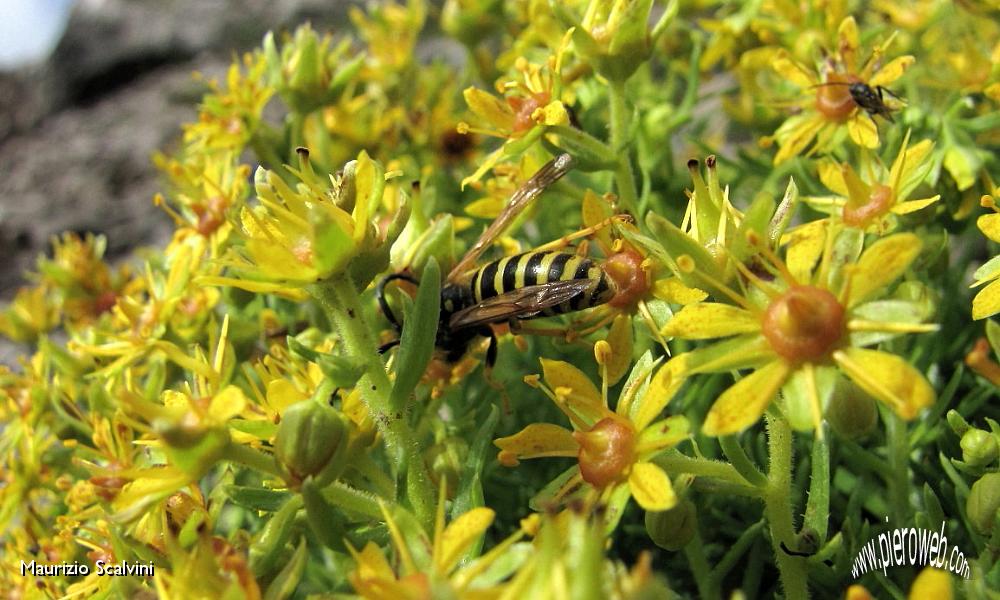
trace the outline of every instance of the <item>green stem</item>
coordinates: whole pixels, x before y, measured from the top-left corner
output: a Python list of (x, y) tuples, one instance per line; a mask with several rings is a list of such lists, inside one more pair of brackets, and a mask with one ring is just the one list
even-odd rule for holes
[(346, 510), (354, 512), (376, 520), (383, 520), (383, 513), (374, 495), (339, 482), (335, 482), (322, 490), (322, 494), (330, 503)]
[(610, 130), (610, 146), (618, 161), (618, 165), (615, 171), (615, 179), (617, 191), (623, 209), (632, 213), (636, 211), (638, 200), (633, 169), (629, 153), (627, 136), (630, 130), (631, 113), (628, 109), (624, 81), (609, 80)]
[(225, 460), (238, 463), (275, 477), (282, 478), (282, 475), (272, 455), (264, 453), (247, 446), (230, 441), (230, 442), (223, 451), (222, 459)]
[(744, 495), (761, 496), (761, 489), (754, 486), (749, 482), (730, 464), (720, 461), (689, 457), (677, 452), (669, 452), (655, 458), (653, 462), (671, 474), (687, 473), (700, 477), (705, 477), (719, 480), (747, 491)]
[(890, 500), (894, 513), (893, 517), (900, 523), (905, 523), (909, 521), (910, 513), (910, 506), (907, 498), (909, 489), (909, 442), (906, 425), (901, 418), (890, 411), (883, 411), (887, 427), (888, 459), (888, 472), (887, 481), (889, 488)]
[(738, 440), (736, 435), (728, 435), (719, 438), (720, 445), (724, 453), (737, 472), (750, 484), (764, 489), (768, 484), (768, 479), (749, 458)]
[(809, 494), (804, 517), (804, 528), (812, 528), (816, 533), (821, 544), (825, 541), (828, 527), (830, 498), (830, 455), (829, 446), (826, 439), (815, 439), (813, 443)]
[(711, 578), (714, 581), (722, 581), (736, 565), (760, 534), (765, 522), (761, 520), (747, 528), (737, 539), (712, 571)]
[(765, 505), (764, 511), (771, 533), (771, 541), (779, 571), (784, 597), (788, 598), (805, 599), (809, 597), (804, 558), (790, 555), (781, 548), (782, 543), (791, 549), (796, 547), (793, 509), (791, 505), (792, 463), (792, 432), (789, 424), (783, 415), (768, 413), (767, 418), (770, 462), (768, 474), (768, 488), (764, 497)]
[(684, 551), (690, 567), (691, 572), (695, 579), (697, 589), (700, 597), (708, 599), (718, 598), (717, 583), (713, 580), (711, 571), (706, 560), (704, 548), (700, 534), (697, 530), (692, 540), (684, 546)]
[(429, 526), (433, 521), (435, 492), (422, 457), (421, 448), (401, 412), (391, 410), (391, 394), (392, 386), (381, 360), (374, 337), (362, 319), (363, 309), (358, 293), (346, 273), (310, 287), (310, 292), (321, 304), (340, 336), (346, 351), (364, 366), (365, 373), (359, 380), (356, 386), (369, 411), (370, 416), (377, 425), (385, 440), (390, 456), (395, 458), (392, 464), (397, 464), (400, 457), (404, 459), (407, 470), (407, 487), (410, 492), (409, 500), (420, 521)]

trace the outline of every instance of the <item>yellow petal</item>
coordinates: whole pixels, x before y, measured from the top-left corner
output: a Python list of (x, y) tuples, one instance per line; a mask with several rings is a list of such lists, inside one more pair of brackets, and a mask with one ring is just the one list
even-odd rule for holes
[(825, 119), (817, 113), (811, 113), (791, 117), (785, 121), (774, 135), (780, 146), (779, 150), (776, 154), (774, 160), (775, 166), (801, 153), (813, 140), (826, 123)]
[(629, 475), (628, 482), (631, 494), (643, 509), (649, 511), (661, 511), (670, 509), (677, 504), (677, 497), (667, 474), (657, 465), (647, 462), (639, 462), (634, 465)]
[(679, 356), (662, 365), (651, 380), (649, 385), (641, 400), (632, 404), (629, 417), (637, 430), (641, 431), (660, 414), (684, 381), (684, 371), (686, 367), (686, 361)]
[(790, 57), (786, 51), (781, 50), (773, 61), (772, 66), (775, 71), (787, 80), (802, 88), (807, 88), (817, 83), (817, 77), (808, 69)]
[(493, 127), (502, 131), (508, 131), (513, 130), (514, 116), (509, 106), (498, 98), (487, 92), (474, 87), (470, 87), (464, 90), (463, 95), (469, 108), (479, 117), (490, 123)]
[(568, 113), (562, 102), (557, 100), (550, 103), (544, 107), (537, 109), (532, 115), (532, 119), (544, 125), (568, 125), (570, 121)]
[(474, 173), (463, 179), (461, 183), (461, 189), (464, 190), (466, 185), (476, 182), (498, 162), (502, 156), (505, 148), (502, 146), (488, 155), (481, 163)]
[(266, 401), (269, 407), (280, 414), (290, 405), (306, 399), (308, 396), (297, 388), (290, 380), (283, 378), (279, 378), (267, 383)]
[(913, 56), (908, 55), (895, 58), (883, 67), (869, 80), (868, 85), (873, 88), (877, 86), (887, 86), (901, 77), (904, 73), (916, 60)]
[(259, 281), (254, 281), (227, 277), (207, 276), (196, 276), (193, 281), (195, 285), (233, 287), (253, 292), (266, 293), (271, 293), (300, 302), (306, 301), (310, 297), (305, 290), (298, 288), (290, 288), (287, 283), (274, 283)]
[(908, 600), (922, 600), (928, 598), (932, 598), (936, 600), (952, 600), (953, 596), (952, 581), (952, 575), (948, 572), (928, 565), (917, 575), (912, 584), (908, 596)]
[(607, 364), (607, 386), (614, 386), (627, 371), (632, 362), (633, 340), (633, 332), (631, 318), (625, 315), (617, 315), (608, 334), (607, 341), (612, 350), (610, 360)]
[(842, 51), (856, 50), (860, 46), (858, 28), (855, 20), (853, 16), (848, 16), (840, 24), (838, 30), (838, 36)]
[(861, 110), (857, 110), (853, 117), (847, 122), (848, 132), (850, 137), (854, 143), (862, 147), (869, 148), (877, 148), (879, 144), (879, 139), (877, 127), (873, 119), (865, 112)]
[(554, 390), (558, 388), (568, 388), (570, 392), (566, 399), (567, 403), (574, 408), (595, 409), (604, 409), (604, 404), (601, 393), (584, 373), (572, 365), (566, 362), (541, 358), (540, 361), (542, 365), (545, 382)]
[(934, 162), (929, 158), (935, 144), (929, 140), (924, 140), (907, 149), (901, 167), (898, 180), (898, 184), (894, 183), (893, 185), (898, 197), (906, 197), (918, 185), (923, 182)]
[(850, 281), (850, 294), (848, 306), (852, 307), (879, 292), (885, 292), (890, 284), (900, 277), (919, 254), (923, 244), (917, 236), (911, 233), (900, 233), (879, 240), (866, 249), (857, 262)]
[(690, 423), (684, 416), (676, 415), (650, 424), (641, 432), (636, 445), (636, 450), (639, 455), (640, 459), (651, 458), (664, 449), (673, 447), (686, 439), (690, 436)]
[(977, 226), (984, 235), (994, 242), (1000, 242), (1000, 213), (994, 213), (980, 216), (977, 220)]
[(475, 217), (492, 219), (497, 217), (501, 212), (507, 203), (505, 199), (492, 197), (484, 197), (470, 203), (465, 207), (464, 212), (469, 215)]
[(468, 548), (475, 543), (492, 523), (495, 515), (494, 511), (488, 508), (480, 507), (466, 512), (456, 519), (445, 528), (440, 543), (441, 552), (436, 566), (439, 573), (446, 574), (452, 570)]
[(369, 211), (371, 207), (369, 197), (375, 190), (377, 184), (376, 177), (381, 178), (382, 176), (375, 164), (363, 149), (359, 154), (356, 162), (355, 181), (356, 194), (355, 203), (352, 215), (355, 225), (353, 237), (356, 243), (360, 243), (368, 230)]
[(978, 292), (973, 300), (972, 311), (972, 315), (974, 320), (982, 319), (993, 315), (1000, 312), (1000, 279), (997, 279)]
[(571, 431), (557, 425), (545, 423), (534, 423), (527, 426), (519, 432), (511, 436), (500, 438), (494, 441), (495, 445), (504, 451), (516, 454), (518, 458), (531, 458), (561, 456), (576, 456), (579, 446), (574, 438)]
[(863, 586), (859, 584), (852, 584), (848, 589), (846, 593), (845, 600), (873, 600), (873, 598), (868, 590)]
[(380, 548), (373, 542), (368, 542), (360, 553), (352, 552), (357, 566), (353, 574), (363, 581), (367, 580), (380, 579), (395, 580), (395, 574), (392, 569)]
[(841, 196), (848, 196), (848, 191), (844, 181), (840, 164), (831, 160), (821, 160), (818, 166), (818, 172), (820, 180), (826, 188)]
[(891, 208), (891, 212), (898, 215), (907, 214), (920, 210), (936, 202), (940, 199), (940, 195), (935, 195), (935, 196), (928, 198), (898, 203)]
[(703, 300), (707, 297), (707, 293), (699, 289), (687, 286), (676, 277), (670, 277), (657, 280), (653, 283), (652, 293), (655, 298), (668, 302), (682, 305), (682, 306)]
[(810, 275), (823, 252), (825, 243), (828, 223), (826, 219), (821, 219), (797, 227), (784, 236), (783, 243), (787, 244), (786, 257), (786, 263), (793, 276), (800, 281), (807, 281), (811, 279)]
[(860, 387), (867, 393), (886, 404), (901, 417), (907, 420), (914, 418), (920, 410), (935, 403), (935, 392), (922, 374), (906, 361), (898, 356), (880, 351), (854, 348), (834, 352), (833, 358), (844, 372)]
[[(592, 190), (588, 189), (585, 194), (582, 204), (582, 222), (585, 227), (593, 227), (612, 216), (610, 208), (607, 202), (598, 197)], [(611, 228), (604, 227), (596, 232), (595, 237), (601, 250), (606, 254), (611, 253), (613, 241), (611, 234)]]
[(229, 385), (213, 397), (209, 409), (209, 415), (216, 422), (223, 422), (236, 415), (241, 413), (247, 404), (247, 400), (241, 389), (235, 386)]
[(761, 330), (760, 320), (747, 310), (727, 304), (704, 302), (684, 306), (661, 330), (661, 335), (689, 339), (712, 339)]
[(745, 377), (726, 390), (715, 402), (706, 417), (702, 430), (706, 435), (717, 436), (736, 433), (748, 427), (757, 421), (773, 400), (790, 373), (790, 367), (782, 360), (774, 360)]

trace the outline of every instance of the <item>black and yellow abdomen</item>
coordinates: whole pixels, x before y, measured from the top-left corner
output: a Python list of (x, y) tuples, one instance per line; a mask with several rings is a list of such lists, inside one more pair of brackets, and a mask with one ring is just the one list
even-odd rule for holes
[(591, 258), (555, 251), (525, 253), (500, 259), (485, 265), (474, 273), (469, 284), (470, 291), (477, 303), (489, 298), (527, 287), (559, 281), (574, 280), (589, 280), (594, 283), (590, 288), (563, 303), (544, 309), (538, 316), (549, 316), (581, 310), (606, 303), (614, 296), (615, 292), (606, 273)]

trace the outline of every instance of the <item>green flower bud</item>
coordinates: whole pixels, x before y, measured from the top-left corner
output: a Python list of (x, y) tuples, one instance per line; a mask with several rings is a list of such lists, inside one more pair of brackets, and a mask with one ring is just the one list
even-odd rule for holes
[(1000, 505), (1000, 473), (987, 473), (972, 485), (971, 492), (967, 500), (966, 507), (968, 516), (974, 528), (984, 535), (989, 535), (993, 528)]
[(645, 515), (645, 525), (648, 534), (656, 545), (667, 550), (676, 551), (684, 547), (694, 536), (697, 530), (697, 512), (694, 504), (690, 499), (685, 499), (680, 503), (670, 510), (654, 512), (648, 510)]
[(962, 449), (963, 461), (972, 466), (986, 466), (993, 462), (997, 457), (1000, 452), (996, 438), (991, 433), (979, 429), (971, 428), (962, 436), (960, 444)]
[(677, 2), (670, 2), (651, 31), (648, 26), (653, 5), (653, 0), (592, 0), (582, 21), (578, 21), (575, 15), (560, 3), (550, 3), (555, 14), (566, 27), (574, 27), (573, 39), (578, 53), (601, 75), (612, 81), (624, 82), (649, 58), (656, 41), (676, 15), (678, 8)]
[(277, 430), (275, 442), (275, 452), (278, 459), (297, 480), (320, 473), (346, 444), (348, 436), (346, 422), (337, 410), (310, 399), (292, 405), (283, 413)]
[(845, 379), (841, 379), (837, 384), (826, 411), (826, 418), (836, 433), (848, 439), (859, 439), (871, 433), (877, 424), (878, 413), (875, 401), (855, 384)]
[(360, 70), (363, 63), (364, 55), (352, 55), (350, 40), (345, 39), (334, 46), (331, 36), (320, 37), (308, 24), (297, 29), (293, 37), (279, 50), (272, 33), (268, 33), (264, 41), (264, 55), (266, 60), (269, 82), (293, 111), (302, 114), (307, 114), (322, 106), (335, 102)]
[(946, 418), (950, 426), (956, 435), (962, 436), (971, 428), (962, 416), (962, 415), (953, 409), (946, 414)]

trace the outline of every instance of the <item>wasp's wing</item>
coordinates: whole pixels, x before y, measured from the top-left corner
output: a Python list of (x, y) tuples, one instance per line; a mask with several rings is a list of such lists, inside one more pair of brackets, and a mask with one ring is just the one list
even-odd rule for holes
[(565, 175), (572, 167), (572, 156), (564, 153), (549, 161), (517, 189), (504, 209), (473, 245), (461, 260), (450, 272), (447, 277), (447, 281), (454, 281), (474, 268), (475, 263), (485, 250), (510, 224), (523, 210), (549, 186)]
[(489, 298), (475, 305), (457, 312), (450, 318), (449, 325), (452, 329), (462, 329), (490, 323), (501, 323), (513, 318), (529, 318), (548, 308), (556, 306), (590, 290), (596, 282), (589, 279), (574, 279), (550, 282), (545, 284), (528, 286)]

